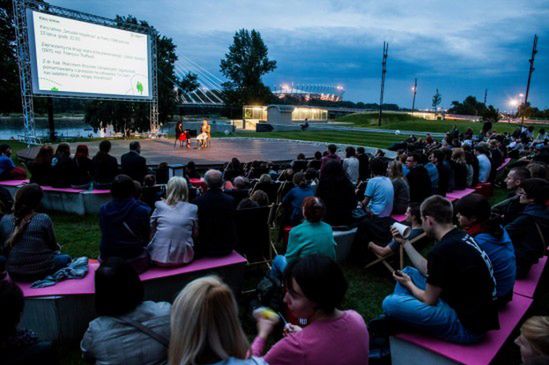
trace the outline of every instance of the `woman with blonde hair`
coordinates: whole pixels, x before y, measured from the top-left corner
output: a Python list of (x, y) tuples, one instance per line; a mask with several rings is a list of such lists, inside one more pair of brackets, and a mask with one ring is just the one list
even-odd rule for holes
[(249, 350), (249, 345), (238, 318), (238, 307), (231, 289), (216, 276), (206, 276), (193, 281), (184, 288), (174, 301), (171, 314), (171, 334), (168, 361), (169, 365), (193, 365), (197, 364), (236, 365), (268, 365), (262, 359), (248, 356)]
[(519, 346), (521, 354), (522, 363), (526, 363), (538, 358), (543, 358), (547, 360), (549, 357), (549, 316), (535, 316), (528, 319), (522, 326), (520, 330), (520, 335), (514, 342)]
[(168, 181), (166, 193), (166, 199), (155, 202), (155, 209), (151, 217), (151, 223), (152, 239), (148, 246), (148, 250), (151, 257), (151, 261), (158, 266), (177, 266), (191, 262), (194, 256), (194, 239), (198, 234), (198, 218), (197, 214), (198, 210), (197, 206), (188, 202), (188, 187), (185, 178), (175, 176)]

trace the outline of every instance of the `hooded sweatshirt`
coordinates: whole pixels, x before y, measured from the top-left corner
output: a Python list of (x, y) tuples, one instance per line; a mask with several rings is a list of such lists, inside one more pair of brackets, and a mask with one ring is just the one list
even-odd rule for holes
[(149, 218), (150, 212), (150, 208), (132, 197), (128, 199), (115, 199), (103, 205), (100, 210), (100, 221), (101, 235), (100, 252), (102, 258), (114, 256), (126, 259), (131, 259), (139, 256), (144, 252), (144, 248), (148, 243), (150, 236)]
[[(540, 204), (527, 204), (520, 215), (510, 223), (504, 226), (511, 239), (515, 248), (515, 253), (517, 260), (517, 277), (521, 277), (529, 271), (530, 266), (538, 261), (538, 259), (544, 255), (549, 237), (549, 212), (548, 208)], [(519, 267), (523, 264), (527, 265), (527, 268)], [(525, 272), (520, 269), (526, 269)]]

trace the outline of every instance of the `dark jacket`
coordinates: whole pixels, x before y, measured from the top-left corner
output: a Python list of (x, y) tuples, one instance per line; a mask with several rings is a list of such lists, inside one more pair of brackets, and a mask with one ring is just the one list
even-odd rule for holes
[(66, 156), (60, 156), (56, 155), (52, 160), (52, 164), (51, 177), (50, 181), (52, 186), (60, 188), (70, 187), (75, 175), (75, 168), (74, 161), (70, 157)]
[(544, 255), (547, 245), (547, 240), (549, 237), (549, 209), (543, 205), (535, 204), (529, 204), (524, 209), (522, 213), (513, 221), (505, 226), (515, 248), (515, 254), (517, 261), (517, 278), (522, 278), (526, 276), (529, 271), (531, 266), (538, 261), (538, 259)]
[(72, 185), (83, 185), (89, 183), (91, 180), (93, 167), (92, 169), (92, 160), (86, 157), (87, 158), (74, 158), (73, 160), (75, 171), (73, 178)]
[(143, 183), (144, 178), (148, 171), (146, 163), (146, 159), (138, 153), (134, 151), (131, 151), (121, 156), (121, 167), (122, 173), (141, 183)]
[(112, 183), (114, 177), (118, 175), (118, 164), (116, 158), (108, 154), (103, 153), (99, 152), (92, 160), (93, 178), (95, 182), (102, 183)]
[(234, 198), (224, 193), (218, 188), (208, 190), (205, 194), (196, 199), (194, 202), (198, 207), (199, 233), (199, 239), (195, 246), (195, 256), (211, 256), (215, 257), (229, 255), (236, 246), (237, 237), (236, 235), (235, 216), (236, 207)]
[(149, 217), (151, 212), (150, 208), (132, 197), (128, 199), (115, 199), (101, 206), (99, 216), (99, 220), (101, 232), (100, 252), (103, 259), (109, 257), (115, 256), (127, 259), (135, 258), (142, 254), (146, 245), (148, 244), (150, 237)]
[(432, 194), (432, 187), (428, 172), (423, 165), (417, 165), (413, 168), (412, 168), (406, 176), (410, 189), (410, 202), (418, 203), (420, 204), (428, 197)]
[(331, 225), (335, 226), (348, 225), (353, 222), (352, 212), (356, 207), (357, 203), (353, 184), (346, 178), (337, 181), (333, 181), (321, 178), (316, 191), (316, 196), (322, 199), (326, 208), (326, 213), (323, 220)]
[(31, 173), (30, 182), (32, 183), (36, 183), (40, 185), (49, 185), (51, 181), (52, 171), (51, 164), (38, 164), (33, 161), (28, 164), (29, 173)]

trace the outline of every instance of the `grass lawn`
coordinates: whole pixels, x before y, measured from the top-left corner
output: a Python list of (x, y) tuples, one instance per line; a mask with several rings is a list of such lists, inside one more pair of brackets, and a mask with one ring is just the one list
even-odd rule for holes
[[(452, 129), (455, 125), (459, 130), (463, 132), (468, 128), (472, 128), (476, 134), (482, 129), (482, 122), (459, 121), (453, 120), (427, 120), (422, 118), (414, 117), (408, 114), (385, 112), (381, 126), (377, 127), (378, 119), (378, 113), (356, 113), (347, 115), (336, 119), (336, 121), (352, 123), (355, 127), (366, 127), (386, 129), (392, 129), (416, 131), (434, 132), (443, 133)], [(493, 130), (500, 132), (512, 132), (516, 129), (518, 125), (504, 122), (493, 123)], [(543, 127), (547, 129), (549, 125), (539, 125), (535, 125), (536, 131)]]
[(244, 137), (263, 138), (278, 138), (294, 140), (329, 142), (348, 145), (359, 146), (367, 146), (379, 148), (386, 148), (392, 144), (403, 140), (404, 136), (384, 133), (365, 132), (355, 131), (339, 131), (331, 130), (315, 131), (309, 130), (307, 131), (286, 131), (258, 133), (249, 131), (237, 131), (236, 136)]

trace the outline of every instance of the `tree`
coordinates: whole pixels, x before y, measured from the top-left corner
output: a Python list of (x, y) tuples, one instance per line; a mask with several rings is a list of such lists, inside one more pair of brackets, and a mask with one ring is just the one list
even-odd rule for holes
[(462, 103), (455, 101), (452, 102), (452, 107), (447, 111), (452, 114), (471, 115), (482, 115), (487, 112), (487, 107), (484, 103), (477, 101), (476, 97), (472, 96), (467, 96)]
[[(151, 26), (145, 21), (139, 21), (134, 17), (130, 15), (126, 17), (116, 16), (115, 21), (122, 26), (125, 24), (138, 24), (146, 28), (150, 28), (156, 40), (157, 52), (157, 69), (159, 108), (159, 122), (163, 123), (170, 119), (175, 111), (177, 100), (177, 94), (174, 90), (174, 83), (177, 79), (174, 69), (174, 65), (177, 60), (177, 56), (175, 52), (176, 47), (171, 38), (162, 36)], [(108, 124), (112, 124), (115, 130), (119, 131), (127, 128), (139, 131), (148, 131), (150, 124), (149, 103), (142, 102), (110, 101), (97, 100), (89, 103), (86, 110), (85, 121), (95, 127), (100, 127)]]
[(246, 104), (263, 103), (267, 103), (273, 100), (273, 96), (268, 87), (264, 85), (261, 79), (262, 76), (272, 71), (276, 68), (276, 61), (268, 59), (268, 49), (263, 41), (259, 32), (252, 30), (251, 32), (245, 29), (241, 29), (234, 34), (233, 43), (229, 48), (229, 52), (225, 54), (225, 58), (220, 63), (220, 70), (230, 81), (223, 84), (223, 97), (226, 104), (230, 107), (240, 107)]
[(499, 121), (501, 117), (499, 110), (493, 107), (495, 106), (491, 105), (483, 111), (481, 115), (483, 120), (486, 121), (491, 121), (495, 123)]
[(15, 26), (13, 16), (13, 8), (11, 0), (0, 0), (0, 53), (2, 56), (0, 59), (0, 100), (3, 100), (0, 104), (0, 113), (5, 113), (21, 111), (21, 101), (18, 68), (16, 57)]
[(437, 87), (435, 95), (433, 97), (432, 102), (432, 106), (435, 113), (436, 116), (438, 106), (441, 104), (442, 98), (441, 93), (440, 95), (439, 91)]

